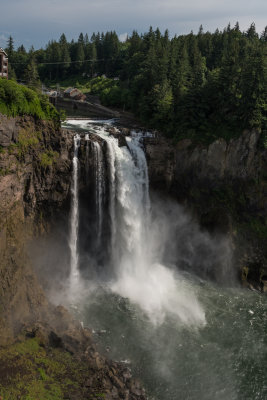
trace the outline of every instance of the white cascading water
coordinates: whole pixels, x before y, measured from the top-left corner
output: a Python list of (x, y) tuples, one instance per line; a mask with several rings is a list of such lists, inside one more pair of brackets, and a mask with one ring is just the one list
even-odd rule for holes
[(86, 177), (88, 181), (89, 171), (89, 142), (90, 144), (89, 139), (89, 134), (87, 134), (89, 133), (85, 134), (86, 148), (86, 167), (85, 165), (86, 171)]
[(150, 217), (150, 205), (149, 188), (149, 184), (148, 169), (145, 154), (141, 146), (142, 134), (137, 132), (133, 131), (131, 135), (131, 138), (127, 138), (127, 144), (129, 148), (134, 159), (135, 163), (137, 167), (143, 189), (143, 205), (145, 212), (146, 219)]
[(173, 271), (161, 264), (155, 251), (155, 244), (150, 233), (150, 208), (148, 175), (145, 155), (140, 143), (140, 135), (127, 138), (127, 146), (119, 147), (117, 139), (107, 133), (103, 127), (97, 133), (107, 141), (108, 155), (108, 165), (110, 176), (110, 210), (112, 241), (112, 257), (116, 278), (110, 285), (111, 289), (123, 297), (129, 298), (132, 302), (138, 305), (149, 317), (154, 324), (162, 324), (167, 314), (177, 317), (183, 322), (189, 324), (205, 324), (205, 315), (194, 294), (183, 280), (178, 279)]
[(94, 155), (94, 162), (95, 184), (95, 199), (97, 218), (97, 230), (98, 232), (97, 237), (97, 241), (99, 245), (100, 243), (101, 238), (102, 234), (103, 214), (103, 194), (104, 190), (103, 179), (103, 155), (102, 148), (98, 142), (91, 142), (93, 143)]
[(73, 166), (72, 180), (71, 193), (71, 210), (70, 233), (69, 241), (70, 253), (70, 292), (71, 298), (76, 292), (77, 288), (79, 284), (79, 269), (78, 264), (79, 258), (77, 244), (78, 246), (78, 238), (79, 216), (79, 210), (78, 187), (78, 167), (79, 169), (78, 153), (80, 145), (80, 137), (77, 133), (74, 137), (74, 154), (72, 162)]
[[(109, 171), (109, 211), (111, 223), (111, 253), (113, 256), (113, 250), (115, 246), (116, 228), (116, 219), (115, 208), (116, 190), (115, 185), (116, 167), (115, 162), (116, 162), (114, 145), (116, 148), (115, 138), (113, 141), (112, 138), (107, 139), (106, 135), (104, 133), (104, 139), (106, 140), (107, 144), (108, 164), (109, 168), (108, 173)], [(103, 137), (103, 132), (101, 136)]]

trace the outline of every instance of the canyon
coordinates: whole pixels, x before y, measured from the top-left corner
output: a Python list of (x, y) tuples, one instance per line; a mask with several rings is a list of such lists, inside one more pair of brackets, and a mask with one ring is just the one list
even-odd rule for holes
[[(61, 233), (68, 231), (73, 187), (74, 136), (79, 132), (80, 142), (78, 151), (79, 173), (78, 189), (82, 211), (89, 205), (98, 209), (97, 224), (102, 227), (103, 241), (110, 235), (112, 230), (107, 221), (110, 210), (111, 193), (110, 184), (112, 177), (107, 161), (109, 141), (118, 140), (117, 154), (124, 154), (132, 145), (127, 138), (131, 137), (131, 129), (110, 124), (105, 127), (105, 135), (94, 129), (91, 125), (80, 130), (79, 122), (71, 128), (71, 122), (65, 129), (57, 128), (52, 124), (28, 117), (8, 118), (0, 115), (0, 247), (1, 251), (0, 272), (0, 345), (9, 345), (15, 342), (22, 334), (39, 338), (48, 346), (60, 347), (87, 360), (94, 377), (83, 393), (70, 394), (69, 398), (78, 399), (97, 387), (99, 392), (103, 391), (111, 398), (144, 398), (145, 394), (139, 383), (132, 378), (124, 365), (110, 361), (97, 353), (90, 329), (84, 329), (64, 307), (52, 305), (49, 298), (51, 283), (49, 276), (59, 263), (70, 265), (70, 256), (67, 250), (49, 261), (53, 266), (45, 269), (46, 256), (39, 266), (40, 253), (47, 250), (47, 240), (51, 237), (55, 242), (62, 237), (61, 246), (68, 248), (68, 238)], [(223, 286), (241, 286), (245, 297), (247, 288), (264, 293), (267, 289), (266, 219), (267, 211), (266, 198), (267, 152), (262, 143), (262, 137), (258, 131), (245, 132), (237, 139), (233, 139), (228, 143), (221, 138), (206, 146), (193, 143), (189, 140), (174, 142), (157, 132), (147, 133), (140, 130), (141, 146), (145, 154), (152, 202), (154, 195), (160, 198), (160, 208), (172, 207), (173, 202), (179, 204), (179, 214), (187, 215), (185, 223), (194, 226), (186, 238), (201, 236), (203, 231), (208, 250), (214, 248), (208, 243), (219, 242), (224, 250), (224, 239), (229, 243), (231, 259), (226, 271), (220, 259), (213, 255), (216, 262), (193, 264), (183, 262), (182, 269)], [(92, 253), (99, 264), (104, 264), (109, 255), (107, 249), (100, 252), (91, 244), (96, 240), (96, 232), (93, 230), (87, 234), (83, 248)], [(58, 276), (61, 280), (69, 275), (69, 266)], [(123, 252), (127, 238), (120, 237)], [(172, 236), (171, 247), (179, 247)], [(99, 185), (97, 194), (90, 189)], [(91, 224), (96, 224), (95, 217), (90, 217)], [(92, 205), (96, 196), (98, 200), (97, 205)], [(104, 186), (99, 186), (100, 175)], [(105, 185), (106, 198), (102, 197)], [(87, 232), (86, 227), (82, 225), (83, 232)], [(203, 260), (208, 260), (207, 255), (203, 255)], [(83, 270), (84, 258), (80, 264)]]

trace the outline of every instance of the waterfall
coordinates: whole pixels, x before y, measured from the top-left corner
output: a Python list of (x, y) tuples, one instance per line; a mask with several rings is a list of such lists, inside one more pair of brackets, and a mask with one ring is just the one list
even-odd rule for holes
[(88, 181), (89, 171), (89, 142), (90, 144), (89, 139), (89, 134), (87, 134), (89, 133), (85, 134), (86, 148), (86, 168), (85, 166), (86, 172), (86, 178)]
[(115, 183), (115, 176), (116, 170), (115, 159), (116, 161), (115, 153), (115, 149), (116, 145), (115, 140), (114, 138), (105, 138), (106, 140), (107, 146), (108, 160), (109, 182), (109, 212), (111, 227), (111, 255), (115, 246), (116, 226), (115, 201), (116, 192)]
[(103, 164), (103, 155), (102, 148), (98, 142), (92, 142), (94, 151), (94, 163), (95, 185), (95, 199), (97, 219), (97, 240), (99, 246), (102, 234), (103, 214), (103, 203), (104, 187)]
[[(180, 277), (177, 271), (163, 265), (164, 251), (168, 237), (165, 233), (162, 221), (153, 221), (151, 217), (149, 189), (148, 169), (145, 154), (142, 145), (142, 135), (135, 132), (130, 136), (126, 138), (126, 146), (119, 146), (118, 139), (111, 135), (108, 129), (104, 126), (98, 126), (93, 130), (100, 138), (106, 142), (106, 149), (105, 153), (97, 140), (91, 142), (93, 156), (94, 178), (94, 199), (95, 203), (97, 240), (98, 249), (104, 252), (107, 238), (105, 231), (105, 241), (102, 241), (103, 223), (104, 217), (110, 220), (110, 252), (108, 252), (110, 259), (106, 266), (98, 265), (106, 268), (107, 279), (105, 283), (110, 290), (122, 297), (127, 298), (141, 310), (155, 324), (162, 324), (168, 314), (187, 324), (205, 324), (205, 314), (194, 293)], [(79, 280), (77, 243), (78, 227), (78, 151), (80, 143), (80, 137), (76, 134), (74, 142), (71, 226), (70, 242), (71, 254), (71, 290), (77, 289)], [(107, 168), (107, 176), (109, 180), (108, 194), (104, 203), (105, 179), (105, 168)], [(86, 135), (86, 164), (89, 165), (89, 136)], [(88, 267), (90, 271), (90, 263), (97, 266), (99, 262), (88, 253)], [(103, 213), (108, 212), (109, 216)]]
[(69, 242), (70, 252), (70, 293), (72, 297), (74, 295), (78, 285), (79, 279), (79, 271), (78, 264), (79, 258), (77, 245), (78, 243), (78, 236), (79, 214), (79, 210), (78, 187), (78, 170), (79, 166), (78, 157), (78, 153), (80, 145), (80, 137), (77, 133), (74, 137), (74, 154), (72, 162), (73, 166), (72, 178), (71, 195), (71, 209), (70, 232)]
[(149, 186), (148, 169), (145, 154), (143, 150), (141, 142), (142, 138), (142, 135), (135, 132), (133, 132), (131, 138), (127, 138), (127, 144), (134, 159), (138, 170), (139, 179), (141, 179), (142, 189), (142, 202), (146, 219), (150, 217), (150, 207)]
[[(104, 161), (102, 147), (99, 143), (95, 141), (91, 141), (92, 146), (93, 150), (94, 174), (94, 181), (95, 191), (94, 195), (95, 199), (95, 207), (97, 223), (97, 242), (99, 246), (102, 234), (103, 216), (103, 199), (105, 190), (104, 173)], [(89, 134), (85, 134), (86, 148), (86, 175), (87, 181), (89, 176), (89, 161), (90, 163), (89, 157), (90, 157), (89, 153), (90, 139)]]
[(131, 137), (127, 137), (127, 146), (119, 147), (118, 140), (109, 134), (102, 128), (97, 132), (107, 143), (107, 158), (110, 182), (109, 193), (109, 205), (111, 225), (111, 241), (112, 249), (111, 258), (115, 274), (114, 278), (110, 284), (110, 289), (121, 296), (129, 299), (143, 310), (154, 324), (161, 324), (167, 314), (173, 315), (185, 323), (192, 324), (205, 322), (205, 315), (194, 294), (190, 292), (183, 282), (178, 280), (174, 271), (163, 265), (160, 257), (155, 249), (162, 245), (153, 241), (150, 213), (149, 184), (146, 158), (141, 143), (141, 135), (135, 134)]
[[(88, 185), (81, 183), (78, 203), (77, 183), (78, 177), (78, 162), (77, 157), (79, 142), (74, 143), (75, 151), (73, 165), (71, 223), (72, 233), (76, 233), (74, 242), (77, 256), (77, 239), (78, 205), (80, 217), (79, 236), (80, 297), (75, 299), (76, 314), (84, 321), (84, 325), (93, 327), (100, 348), (111, 349), (110, 357), (131, 365), (137, 378), (143, 382), (149, 398), (162, 399), (221, 400), (266, 399), (266, 348), (265, 344), (266, 324), (264, 319), (267, 303), (263, 296), (253, 291), (248, 293), (240, 288), (225, 288), (204, 279), (199, 279), (186, 268), (192, 265), (199, 269), (214, 268), (228, 260), (231, 247), (227, 243), (225, 238), (212, 237), (199, 227), (184, 208), (163, 194), (149, 196), (149, 184), (146, 161), (141, 134), (135, 133), (125, 139), (127, 146), (120, 147), (117, 139), (109, 134), (114, 128), (97, 125), (94, 131), (102, 138), (100, 148), (86, 135), (84, 152), (79, 152), (89, 170)], [(102, 235), (101, 246), (95, 250), (96, 231), (99, 225), (99, 204), (101, 204)], [(98, 188), (98, 183), (103, 177), (103, 185)], [(107, 250), (112, 241), (112, 254)], [(98, 257), (101, 252), (106, 252), (105, 257)], [(83, 124), (88, 131), (88, 120)], [(208, 311), (206, 320), (203, 306)], [(101, 166), (96, 162), (102, 158)], [(80, 168), (84, 165), (81, 157)]]

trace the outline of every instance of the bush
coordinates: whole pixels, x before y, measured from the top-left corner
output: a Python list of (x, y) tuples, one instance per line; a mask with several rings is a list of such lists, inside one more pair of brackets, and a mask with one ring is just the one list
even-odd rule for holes
[(10, 153), (16, 152), (16, 149), (18, 149), (18, 154), (20, 157), (24, 156), (27, 151), (31, 148), (34, 149), (39, 144), (39, 140), (40, 134), (30, 129), (21, 129), (18, 136), (18, 140), (16, 144), (12, 144), (9, 148)]
[(59, 114), (55, 108), (55, 107), (50, 104), (48, 99), (45, 95), (40, 95), (36, 92), (24, 86), (20, 85), (15, 82), (0, 78), (0, 113), (10, 116), (14, 117), (18, 115), (31, 115), (40, 119), (48, 120), (52, 120), (59, 124), (60, 119)]
[(40, 160), (41, 166), (45, 168), (49, 166), (52, 166), (54, 162), (56, 162), (57, 159), (59, 155), (56, 151), (48, 150), (47, 150), (40, 155)]
[(103, 77), (97, 77), (93, 79), (87, 84), (87, 86), (90, 90), (91, 94), (96, 94), (101, 95), (102, 92), (107, 89), (111, 89), (112, 87), (117, 86), (117, 81), (115, 81), (112, 79), (107, 78)]

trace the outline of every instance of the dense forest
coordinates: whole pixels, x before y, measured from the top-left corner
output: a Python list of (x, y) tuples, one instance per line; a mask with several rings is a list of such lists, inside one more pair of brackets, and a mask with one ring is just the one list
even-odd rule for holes
[(240, 134), (242, 130), (254, 128), (261, 129), (264, 137), (267, 127), (267, 27), (259, 36), (253, 23), (246, 31), (242, 33), (237, 22), (234, 27), (229, 26), (222, 31), (217, 30), (213, 33), (204, 32), (201, 25), (199, 33), (170, 37), (168, 31), (161, 33), (159, 29), (153, 30), (151, 27), (147, 33), (140, 35), (135, 31), (125, 42), (120, 42), (115, 32), (93, 34), (91, 38), (81, 33), (77, 41), (68, 42), (64, 33), (58, 41), (50, 41), (44, 49), (35, 50), (31, 48), (28, 53), (22, 45), (16, 51), (11, 36), (6, 49), (11, 67), (10, 78), (25, 81), (30, 87), (38, 86), (41, 80), (47, 84), (60, 83), (70, 77), (85, 84), (89, 92), (100, 94), (101, 99), (104, 104), (133, 111), (148, 126), (160, 129), (174, 138), (190, 137), (198, 141), (210, 141), (217, 137), (230, 138)]

